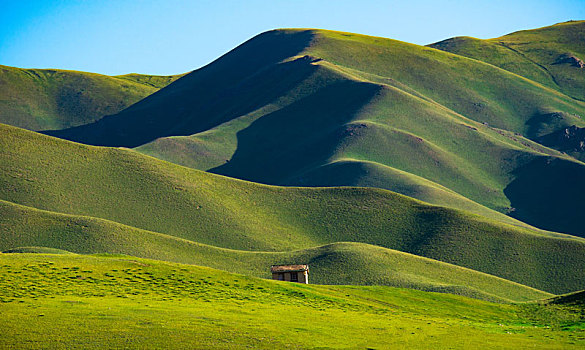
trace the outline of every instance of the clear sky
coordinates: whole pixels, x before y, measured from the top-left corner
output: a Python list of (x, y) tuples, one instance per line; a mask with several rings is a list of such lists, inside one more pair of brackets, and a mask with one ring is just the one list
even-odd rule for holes
[(570, 20), (585, 19), (585, 0), (502, 0), (483, 1), (461, 0), (444, 1), (420, 0), (382, 1), (355, 0), (351, 1), (257, 0), (224, 1), (190, 0), (135, 1), (125, 0), (79, 1), (27, 0), (0, 0), (0, 64), (28, 68), (54, 68), (78, 70), (113, 75), (134, 72), (150, 74), (172, 74), (190, 71), (206, 64), (256, 34), (275, 28), (319, 28), (345, 31), (391, 38), (423, 45), (451, 37), (462, 35), (484, 38), (496, 37), (518, 30), (536, 28)]

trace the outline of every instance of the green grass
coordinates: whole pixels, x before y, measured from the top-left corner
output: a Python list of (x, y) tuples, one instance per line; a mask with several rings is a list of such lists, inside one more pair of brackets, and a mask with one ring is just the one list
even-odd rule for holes
[(525, 123), (537, 113), (550, 109), (569, 112), (569, 111), (582, 112), (584, 107), (582, 103), (532, 81), (485, 63), (441, 51), (393, 40), (348, 33), (317, 31), (316, 43), (306, 51), (312, 54), (343, 68), (351, 69), (358, 76), (365, 79), (398, 87), (405, 85), (420, 94), (468, 118), (481, 122), (486, 122), (495, 127), (521, 133), (525, 131)]
[(481, 205), (443, 186), (416, 175), (374, 162), (365, 160), (359, 160), (348, 158), (341, 158), (300, 175), (296, 181), (299, 185), (315, 187), (334, 186), (342, 186), (350, 183), (356, 186), (365, 187), (388, 188), (395, 192), (430, 203), (441, 206), (455, 208), (478, 214), (491, 219), (516, 225), (526, 225), (521, 222), (510, 217)]
[[(297, 102), (274, 111), (275, 107), (255, 112), (194, 136), (162, 138), (138, 148), (141, 152), (187, 166), (259, 182), (292, 185), (330, 186), (335, 185), (365, 185), (388, 189), (439, 205), (446, 205), (493, 217), (498, 215), (468, 201), (452, 199), (457, 193), (491, 208), (505, 212), (511, 205), (503, 190), (512, 178), (511, 171), (528, 157), (558, 153), (515, 135), (474, 123), (456, 114), (439, 109), (435, 105), (394, 89), (386, 88), (379, 92), (375, 103), (357, 116), (352, 116), (356, 108), (352, 99), (339, 97), (345, 93), (354, 97), (364, 95), (364, 100), (377, 90), (348, 80), (337, 83)], [(333, 173), (322, 171), (328, 163), (346, 161), (366, 161), (366, 166), (391, 170), (372, 175), (372, 171), (357, 172), (339, 168)], [(417, 183), (422, 178), (426, 178), (426, 192), (457, 192), (449, 196), (438, 195), (428, 196), (421, 192)], [(311, 82), (334, 74), (327, 68), (319, 68)], [(397, 177), (391, 173), (401, 173), (406, 183), (397, 184)], [(445, 130), (458, 137), (456, 142), (445, 136)], [(338, 97), (350, 104), (329, 103)], [(409, 119), (401, 118), (405, 112), (413, 115)], [(321, 115), (317, 121), (312, 115)]]
[(51, 69), (23, 69), (0, 65), (0, 79), (2, 88), (0, 90), (0, 122), (33, 130), (61, 129), (89, 123), (99, 119), (106, 115), (114, 114), (151, 94), (175, 80), (181, 76), (156, 76), (133, 74), (115, 77), (91, 73)]
[(0, 309), (2, 313), (0, 346), (4, 348), (119, 348), (310, 348), (370, 348), (409, 347), (442, 349), (453, 348), (578, 348), (584, 345), (582, 309), (551, 307), (547, 304), (515, 305), (494, 304), (458, 296), (384, 287), (329, 286), (303, 285), (258, 279), (200, 267), (168, 263), (123, 256), (76, 256), (25, 254), (0, 254)]
[[(583, 289), (583, 270), (585, 243), (583, 239), (506, 224), (464, 212), (430, 205), (385, 190), (366, 188), (296, 188), (267, 186), (228, 178), (182, 167), (146, 156), (131, 150), (85, 146), (7, 126), (1, 126), (0, 199), (38, 209), (105, 219), (137, 228), (223, 248), (257, 251), (287, 251), (310, 248), (337, 242), (361, 242), (410, 253), (484, 272), (552, 293), (562, 293)], [(2, 216), (5, 241), (0, 249), (4, 250), (21, 246), (45, 246), (78, 252), (86, 243), (85, 219), (68, 218), (65, 226), (53, 219), (40, 219), (28, 209), (4, 203)], [(145, 250), (161, 250), (145, 241), (136, 239), (135, 244), (143, 244)], [(47, 242), (36, 240), (39, 234), (46, 235)], [(118, 238), (126, 237), (124, 231), (116, 230)]]
[[(319, 30), (276, 30), (257, 36), (205, 67), (184, 76), (157, 77), (132, 74), (115, 77), (69, 71), (20, 69), (0, 66), (3, 82), (7, 82), (0, 96), (0, 121), (36, 130), (84, 125), (48, 134), (96, 145), (138, 147), (134, 149), (85, 146), (0, 124), (0, 250), (11, 254), (0, 254), (0, 348), (28, 348), (145, 348), (288, 348), (389, 348), (397, 346), (431, 348), (579, 348), (585, 346), (583, 292), (544, 298), (585, 289), (585, 239), (537, 229), (531, 225), (585, 237), (581, 220), (584, 164), (567, 155), (530, 141), (572, 125), (585, 126), (582, 77), (575, 78), (575, 68), (552, 60), (568, 53), (583, 58), (582, 21), (517, 33), (489, 41), (466, 38), (442, 42), (434, 46), (461, 55), (382, 38)], [(270, 264), (307, 263), (311, 266), (310, 282), (325, 285), (301, 285), (258, 279), (268, 277)], [(273, 185), (370, 187), (279, 187), (238, 180), (183, 167), (176, 164)], [(96, 121), (101, 116), (115, 113), (168, 84), (165, 88), (115, 115)], [(180, 263), (194, 264), (235, 272), (241, 275)]]

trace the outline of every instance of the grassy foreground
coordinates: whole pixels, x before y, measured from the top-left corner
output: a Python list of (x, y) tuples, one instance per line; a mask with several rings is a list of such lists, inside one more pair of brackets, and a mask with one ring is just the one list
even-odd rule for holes
[(517, 305), (495, 304), (456, 296), (385, 287), (365, 287), (302, 285), (258, 279), (195, 266), (166, 263), (123, 256), (93, 256), (26, 254), (0, 254), (0, 289), (0, 347), (5, 348), (233, 348), (387, 348), (394, 346), (441, 349), (452, 348), (524, 348), (535, 347), (551, 349), (579, 348), (585, 345), (585, 326), (580, 305), (521, 304)]

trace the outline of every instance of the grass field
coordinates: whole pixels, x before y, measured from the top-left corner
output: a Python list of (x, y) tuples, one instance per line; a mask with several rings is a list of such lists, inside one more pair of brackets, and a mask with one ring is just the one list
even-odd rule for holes
[(174, 81), (182, 75), (170, 76), (157, 76), (134, 74), (114, 77), (91, 73), (53, 69), (23, 69), (0, 65), (0, 123), (8, 124), (33, 130), (61, 129), (89, 123), (99, 119), (106, 115), (114, 114), (126, 108)]
[[(337, 242), (361, 242), (410, 253), (484, 272), (555, 294), (583, 289), (583, 271), (585, 243), (583, 239), (504, 223), (456, 210), (432, 206), (385, 190), (362, 188), (297, 188), (266, 186), (228, 178), (174, 165), (130, 150), (85, 146), (7, 126), (1, 126), (0, 198), (6, 201), (2, 206), (3, 250), (25, 246), (43, 246), (74, 251), (93, 247), (87, 240), (91, 227), (103, 227), (103, 222), (89, 224), (92, 218), (56, 217), (49, 213), (30, 210), (36, 208), (58, 213), (100, 218), (141, 229), (218, 247), (254, 251), (288, 251), (311, 248)], [(135, 240), (148, 253), (120, 252), (156, 258), (155, 252), (164, 251), (149, 239)], [(102, 244), (129, 239), (124, 229), (111, 230), (110, 238), (102, 238)], [(135, 229), (136, 237), (153, 237)], [(102, 245), (99, 250), (82, 251), (87, 253), (108, 251)], [(100, 242), (98, 234), (93, 241)], [(16, 206), (12, 202), (30, 208)]]
[(456, 348), (537, 348), (557, 349), (580, 348), (585, 344), (584, 323), (581, 304), (547, 303), (507, 305), (485, 302), (458, 296), (384, 287), (331, 286), (303, 285), (257, 279), (206, 268), (147, 260), (124, 256), (93, 256), (26, 254), (0, 254), (0, 309), (2, 313), (0, 347), (5, 348), (145, 348), (386, 348), (395, 346), (439, 349)]

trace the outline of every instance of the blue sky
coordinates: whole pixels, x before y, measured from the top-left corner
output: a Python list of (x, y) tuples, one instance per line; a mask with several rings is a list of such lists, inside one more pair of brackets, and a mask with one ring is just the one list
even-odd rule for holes
[(102, 1), (0, 0), (0, 64), (29, 68), (54, 68), (80, 70), (113, 75), (134, 72), (152, 74), (173, 74), (192, 70), (208, 63), (252, 36), (269, 29), (291, 27), (332, 29), (386, 37), (423, 45), (459, 35), (489, 38), (520, 30), (540, 27), (569, 20), (585, 19), (585, 0), (479, 1), (454, 0), (450, 1), (369, 1), (365, 0), (343, 1), (270, 0), (210, 1), (200, 0), (132, 1), (122, 0)]

